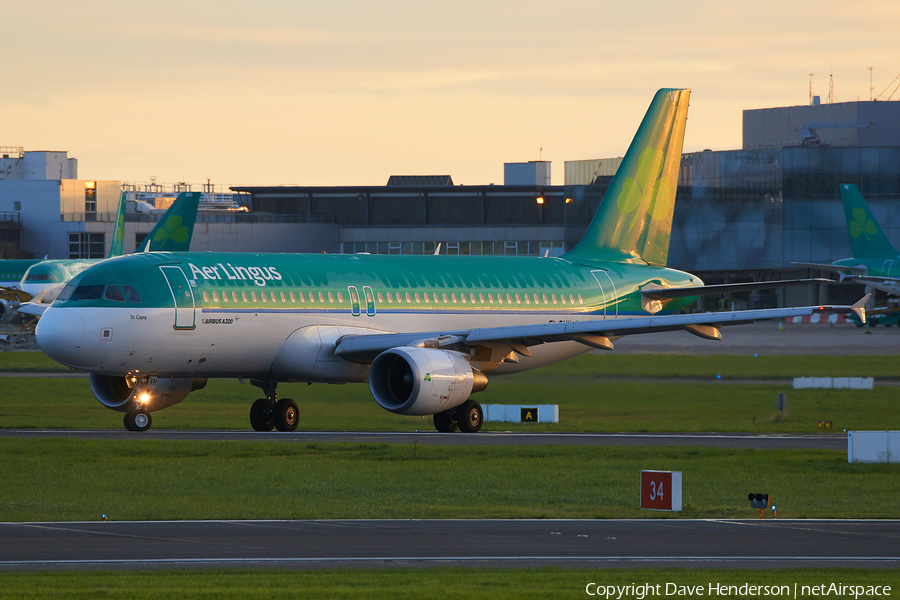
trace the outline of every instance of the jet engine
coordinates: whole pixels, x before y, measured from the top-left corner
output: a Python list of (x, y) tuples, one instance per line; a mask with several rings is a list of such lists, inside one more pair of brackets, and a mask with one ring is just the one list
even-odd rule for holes
[(9, 301), (4, 299), (0, 299), (0, 323), (4, 323), (8, 320), (15, 310), (15, 305)]
[(96, 374), (89, 374), (90, 386), (96, 398), (106, 407), (121, 412), (129, 412), (139, 407), (149, 411), (159, 410), (178, 403), (185, 399), (189, 393), (204, 388), (208, 380), (201, 378), (179, 378), (149, 377), (145, 387), (135, 386), (136, 382), (129, 385), (127, 378)]
[(488, 385), (485, 374), (473, 370), (463, 355), (458, 352), (416, 347), (397, 347), (379, 354), (372, 363), (369, 372), (369, 387), (374, 398), (381, 407), (391, 412), (406, 415), (429, 415), (449, 410), (463, 404), (472, 393), (483, 390)]

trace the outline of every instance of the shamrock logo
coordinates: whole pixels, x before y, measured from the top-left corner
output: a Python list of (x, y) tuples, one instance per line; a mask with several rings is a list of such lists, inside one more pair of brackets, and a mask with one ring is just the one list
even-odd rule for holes
[[(634, 176), (626, 179), (617, 198), (617, 208), (620, 214), (626, 215), (650, 202), (654, 203), (649, 208), (651, 219), (663, 219), (667, 217), (671, 208), (672, 192), (673, 185), (677, 185), (677, 172), (669, 173), (670, 169), (663, 162), (666, 155), (658, 148), (647, 148), (642, 151), (634, 171)], [(629, 230), (633, 229), (642, 213), (637, 210), (629, 226)], [(646, 188), (641, 186), (640, 181), (654, 183)]]
[(865, 210), (861, 208), (855, 208), (852, 212), (853, 219), (849, 224), (851, 236), (856, 238), (865, 233), (866, 239), (871, 240), (871, 236), (876, 235), (876, 227), (872, 219), (867, 219)]
[(158, 229), (153, 237), (153, 241), (160, 244), (158, 249), (163, 249), (168, 241), (171, 240), (176, 243), (184, 243), (188, 240), (189, 234), (189, 229), (186, 225), (182, 225), (183, 218), (179, 215), (174, 215), (167, 218), (164, 227)]
[(430, 373), (426, 373), (424, 377), (424, 381), (428, 381), (430, 382), (432, 380), (431, 375)]

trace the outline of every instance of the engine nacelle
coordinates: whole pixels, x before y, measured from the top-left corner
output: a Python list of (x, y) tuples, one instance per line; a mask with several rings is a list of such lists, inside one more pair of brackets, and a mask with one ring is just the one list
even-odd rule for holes
[(4, 299), (0, 299), (0, 323), (5, 323), (10, 317), (15, 310), (15, 307), (8, 301)]
[(178, 378), (148, 377), (147, 386), (139, 389), (130, 387), (125, 377), (119, 377), (96, 374), (90, 374), (89, 378), (92, 391), (97, 399), (106, 407), (121, 412), (129, 412), (134, 409), (140, 407), (148, 411), (156, 411), (178, 403), (185, 399), (189, 393), (204, 388), (208, 380), (201, 378)]
[(372, 363), (369, 372), (369, 387), (374, 398), (381, 407), (391, 412), (406, 415), (429, 415), (445, 411), (461, 405), (473, 392), (485, 389), (488, 379), (481, 373), (473, 370), (463, 355), (457, 352), (426, 348), (408, 347), (397, 347), (379, 354)]

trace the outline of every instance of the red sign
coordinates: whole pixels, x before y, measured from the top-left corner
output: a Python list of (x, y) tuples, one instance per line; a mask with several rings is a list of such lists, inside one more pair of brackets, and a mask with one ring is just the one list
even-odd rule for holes
[(641, 509), (677, 511), (681, 511), (681, 472), (645, 471), (641, 471)]

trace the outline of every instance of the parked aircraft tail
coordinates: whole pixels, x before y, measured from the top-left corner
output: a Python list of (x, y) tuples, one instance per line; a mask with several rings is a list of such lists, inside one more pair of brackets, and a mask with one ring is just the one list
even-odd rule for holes
[(565, 255), (568, 259), (579, 260), (603, 259), (630, 262), (645, 262), (652, 265), (666, 266), (690, 94), (689, 89), (661, 89), (656, 94), (585, 235), (575, 248)]
[(125, 203), (126, 195), (123, 190), (120, 194), (120, 198), (115, 226), (114, 228), (112, 242), (108, 258), (110, 258), (124, 255), (124, 240), (125, 218)]
[(854, 258), (880, 257), (888, 255), (894, 256), (899, 253), (889, 241), (871, 212), (868, 205), (855, 185), (851, 184), (841, 184), (840, 189), (848, 230), (850, 236), (851, 252)]
[(177, 198), (140, 246), (136, 249), (136, 253), (145, 252), (149, 243), (149, 251), (161, 251), (184, 252), (189, 251), (201, 193), (197, 192), (182, 192)]

